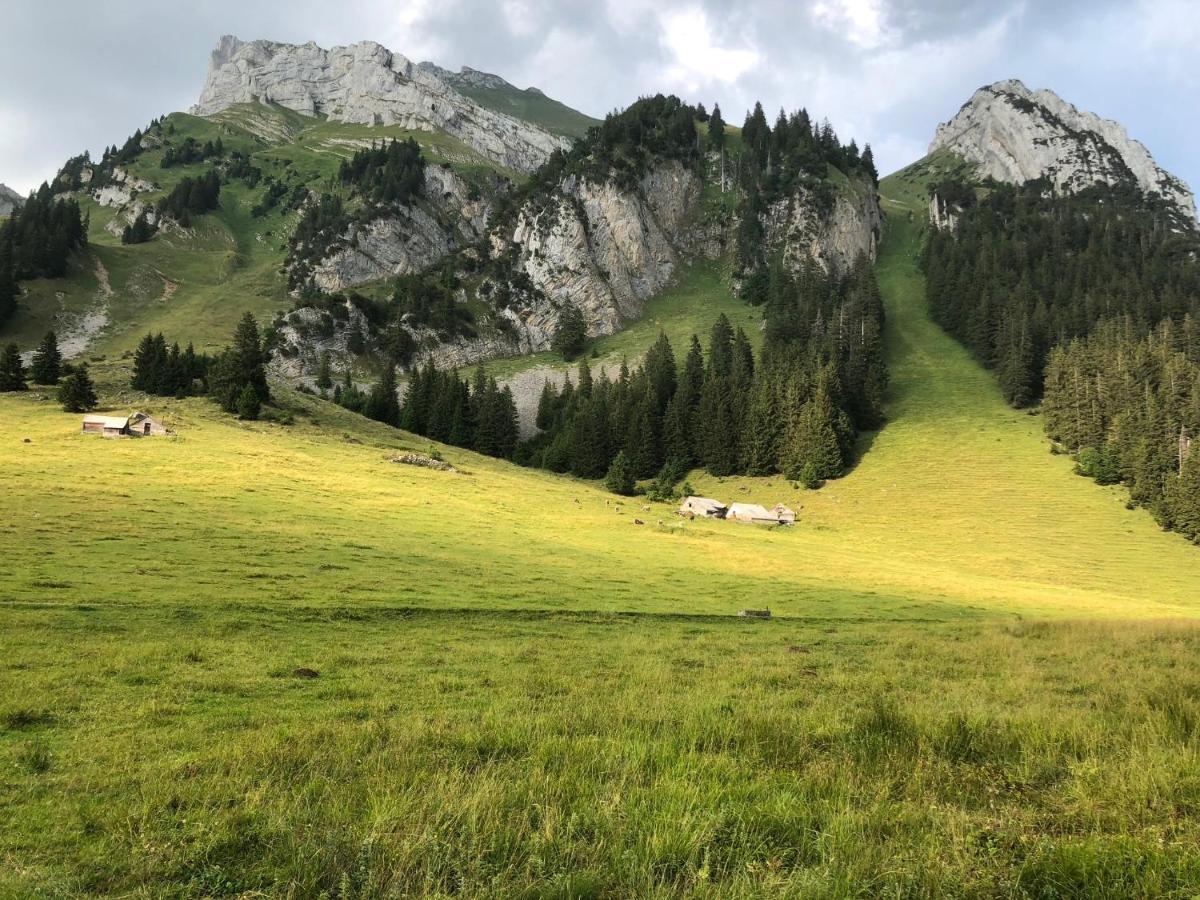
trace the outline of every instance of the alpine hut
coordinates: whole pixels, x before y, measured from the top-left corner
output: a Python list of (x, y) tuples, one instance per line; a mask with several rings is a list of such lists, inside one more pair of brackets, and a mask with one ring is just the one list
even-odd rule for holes
[(690, 518), (725, 518), (728, 507), (724, 504), (714, 499), (694, 496), (688, 496), (683, 500), (679, 509), (679, 514)]
[(116, 417), (95, 415), (87, 415), (83, 417), (82, 428), (82, 433), (100, 434), (106, 437), (118, 437), (128, 434), (129, 416), (123, 416)]
[(791, 525), (795, 524), (796, 518), (796, 513), (782, 503), (778, 503), (771, 509), (778, 522), (783, 525)]
[(745, 503), (732, 503), (726, 515), (726, 519), (744, 523), (774, 525), (779, 523), (778, 516), (761, 505)]

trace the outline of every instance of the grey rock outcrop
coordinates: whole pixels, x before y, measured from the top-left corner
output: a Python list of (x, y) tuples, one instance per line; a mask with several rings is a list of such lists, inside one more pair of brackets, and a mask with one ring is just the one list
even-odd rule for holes
[(1193, 194), (1183, 182), (1158, 166), (1144, 145), (1130, 137), (1120, 124), (1078, 109), (1048, 90), (1033, 91), (1017, 80), (1005, 80), (979, 89), (950, 122), (939, 125), (929, 151), (950, 150), (975, 165), (981, 175), (1017, 185), (1046, 176), (1058, 191), (1073, 192), (1098, 184), (1133, 183), (1146, 193), (1157, 194), (1178, 210), (1181, 217), (1195, 226), (1196, 210)]
[(528, 353), (549, 349), (562, 311), (569, 304), (582, 311), (590, 336), (609, 335), (640, 314), (646, 301), (669, 284), (679, 262), (678, 243), (687, 218), (698, 200), (701, 186), (694, 173), (677, 163), (665, 163), (651, 169), (643, 178), (638, 191), (624, 191), (611, 183), (592, 183), (571, 175), (563, 179), (551, 203), (544, 206), (529, 204), (519, 212), (510, 231), (491, 235), (494, 255), (513, 247), (517, 254), (517, 266), (534, 289), (525, 303), (505, 311), (513, 318), (518, 342)]
[(863, 180), (855, 180), (848, 189), (837, 192), (832, 208), (823, 214), (812, 193), (802, 187), (788, 197), (775, 201), (768, 207), (764, 220), (767, 245), (782, 248), (784, 262), (795, 272), (807, 260), (813, 260), (827, 272), (843, 273), (849, 270), (859, 256), (874, 260), (882, 226), (882, 217), (873, 185)]
[(8, 216), (12, 214), (14, 210), (20, 207), (23, 203), (23, 199), (20, 194), (3, 184), (0, 184), (0, 216)]
[(479, 240), (486, 231), (491, 206), (485, 199), (473, 198), (469, 184), (449, 167), (427, 166), (421, 200), (368, 223), (352, 225), (336, 249), (313, 268), (312, 280), (322, 291), (335, 292), (388, 277), (418, 272), (434, 264), (458, 248)]
[(530, 173), (567, 142), (532, 124), (486, 108), (455, 90), (436, 67), (418, 65), (372, 41), (326, 50), (311, 42), (300, 46), (259, 40), (247, 43), (225, 35), (212, 54), (208, 76), (193, 114), (211, 116), (233, 105), (245, 103), (272, 103), (311, 116), (325, 116), (335, 121), (372, 125), (396, 125), (415, 130), (440, 130), (462, 141), (485, 159), (515, 171)]

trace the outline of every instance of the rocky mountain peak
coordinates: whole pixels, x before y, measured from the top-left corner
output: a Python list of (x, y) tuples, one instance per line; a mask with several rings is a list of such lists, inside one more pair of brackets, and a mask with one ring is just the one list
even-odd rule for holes
[(1186, 184), (1158, 166), (1145, 146), (1130, 137), (1121, 124), (1078, 109), (1048, 89), (1032, 90), (1018, 79), (1008, 79), (980, 88), (949, 122), (939, 125), (929, 151), (950, 150), (974, 164), (982, 176), (1018, 184), (1046, 176), (1058, 190), (1073, 192), (1098, 184), (1135, 184), (1145, 193), (1158, 195), (1177, 209), (1182, 219), (1196, 225), (1195, 199)]
[[(415, 130), (439, 130), (456, 137), (491, 162), (519, 172), (532, 172), (567, 141), (530, 122), (487, 108), (457, 91), (452, 79), (446, 71), (429, 64), (417, 65), (402, 55), (371, 41), (325, 50), (312, 42), (296, 45), (260, 40), (246, 42), (229, 35), (222, 37), (212, 53), (207, 77), (193, 115), (209, 116), (238, 103), (271, 103), (311, 116), (324, 116), (335, 121), (372, 125), (396, 125)], [(500, 81), (496, 76), (473, 75)]]

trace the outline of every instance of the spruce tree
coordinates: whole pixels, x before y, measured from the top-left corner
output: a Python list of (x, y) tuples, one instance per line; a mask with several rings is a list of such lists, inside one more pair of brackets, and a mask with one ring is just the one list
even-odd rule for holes
[(707, 133), (709, 149), (718, 152), (723, 151), (726, 140), (725, 124), (718, 104), (714, 103), (713, 110), (709, 116)]
[(13, 239), (12, 228), (10, 223), (0, 227), (0, 326), (4, 325), (16, 311), (18, 292), (14, 268)]
[(363, 414), (371, 419), (397, 427), (400, 423), (400, 409), (397, 394), (397, 385), (394, 365), (388, 364), (384, 366), (380, 381), (373, 386), (364, 404)]
[(1194, 541), (1200, 544), (1200, 450), (1194, 445), (1184, 461), (1179, 474), (1168, 478), (1168, 496), (1167, 500), (1173, 527), (1179, 532)]
[(0, 359), (0, 392), (10, 392), (27, 390), (25, 371), (18, 347), (14, 342), (6, 345)]
[(61, 373), (62, 357), (58, 347), (54, 331), (48, 331), (38, 349), (34, 352), (31, 368), (32, 379), (36, 384), (47, 385), (54, 385), (58, 383)]
[(96, 407), (98, 400), (86, 363), (81, 363), (72, 373), (62, 380), (59, 386), (58, 399), (64, 411), (77, 413), (90, 411)]
[(261, 402), (257, 392), (251, 384), (246, 384), (242, 389), (237, 399), (236, 410), (238, 417), (243, 420), (257, 420), (261, 411)]
[(318, 372), (315, 381), (316, 386), (320, 391), (325, 392), (332, 388), (333, 384), (330, 352), (326, 350), (321, 353), (320, 358)]
[(624, 450), (617, 453), (609, 467), (605, 476), (605, 485), (612, 492), (620, 495), (629, 496), (635, 492), (636, 482), (634, 469)]
[(784, 475), (791, 480), (801, 480), (809, 484), (815, 481), (835, 477), (841, 474), (844, 463), (837, 431), (833, 405), (824, 385), (820, 385), (814, 393), (793, 418), (784, 439), (781, 462)]

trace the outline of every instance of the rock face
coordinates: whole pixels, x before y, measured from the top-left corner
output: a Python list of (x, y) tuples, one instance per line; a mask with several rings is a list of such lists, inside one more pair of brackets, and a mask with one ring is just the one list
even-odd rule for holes
[(462, 246), (478, 241), (485, 234), (491, 205), (484, 199), (472, 199), (470, 185), (449, 167), (427, 166), (421, 201), (398, 210), (393, 215), (350, 228), (339, 248), (314, 267), (311, 280), (322, 290), (329, 293), (392, 276), (414, 273), (427, 268)]
[(789, 197), (772, 202), (765, 216), (765, 231), (768, 245), (782, 248), (784, 262), (795, 272), (806, 260), (814, 260), (827, 272), (846, 272), (860, 255), (874, 261), (882, 226), (882, 217), (873, 186), (866, 181), (855, 181), (848, 190), (839, 191), (830, 210), (824, 216), (810, 192), (800, 188)]
[(20, 194), (3, 184), (0, 184), (0, 216), (7, 216), (11, 215), (13, 211), (23, 204), (23, 199)]
[(1006, 80), (979, 89), (951, 121), (940, 125), (929, 151), (951, 150), (975, 165), (982, 176), (1017, 184), (1045, 177), (1060, 191), (1073, 192), (1098, 184), (1135, 183), (1142, 191), (1159, 195), (1194, 226), (1196, 222), (1195, 199), (1186, 184), (1157, 165), (1144, 145), (1130, 138), (1122, 125), (1079, 110), (1048, 90), (1032, 91), (1018, 80)]
[(611, 183), (593, 184), (570, 175), (562, 181), (554, 203), (542, 208), (528, 206), (521, 210), (510, 233), (493, 235), (493, 252), (500, 253), (511, 243), (518, 252), (518, 266), (540, 296), (529, 306), (513, 311), (522, 343), (532, 352), (549, 349), (561, 310), (569, 304), (581, 309), (591, 337), (612, 334), (625, 322), (639, 315), (646, 301), (669, 283), (679, 262), (677, 247), (685, 221), (698, 200), (701, 186), (695, 175), (678, 163), (665, 163), (651, 169), (642, 179), (638, 192), (624, 192)]
[(459, 139), (490, 162), (527, 174), (542, 164), (555, 149), (567, 146), (567, 141), (531, 124), (485, 108), (461, 94), (432, 66), (418, 65), (376, 43), (366, 42), (325, 50), (310, 42), (300, 46), (264, 41), (245, 43), (232, 36), (223, 37), (212, 54), (208, 76), (193, 114), (208, 116), (240, 103), (272, 103), (311, 116), (326, 116), (335, 121), (372, 125), (396, 125), (415, 130), (441, 130)]

